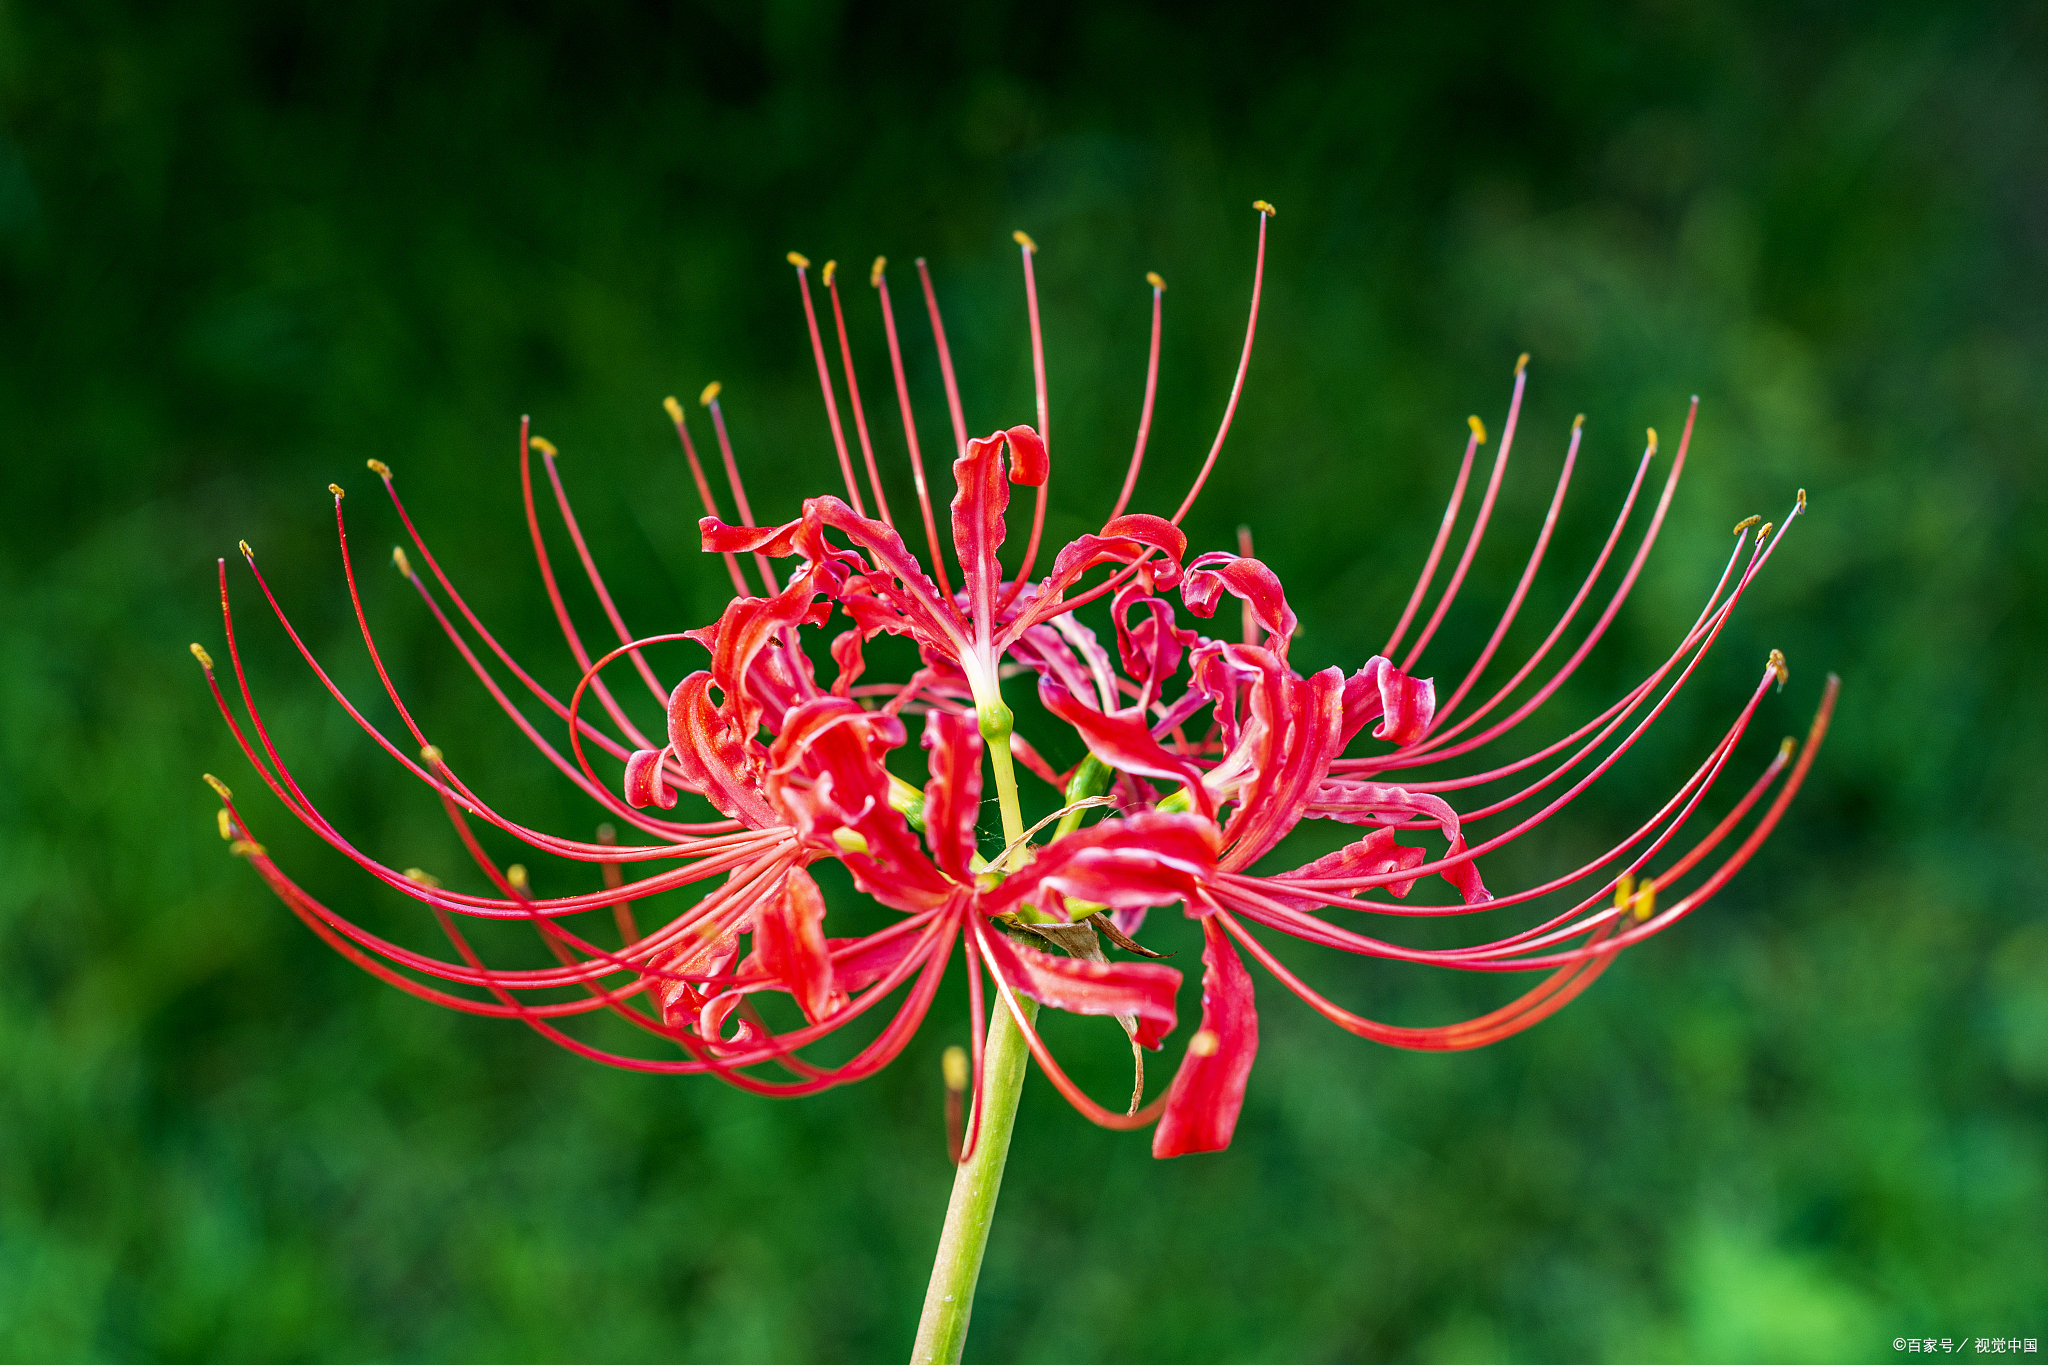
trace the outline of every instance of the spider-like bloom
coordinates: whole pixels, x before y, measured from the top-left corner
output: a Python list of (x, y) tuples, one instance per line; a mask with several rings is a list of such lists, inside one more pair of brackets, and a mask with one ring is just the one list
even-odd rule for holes
[[(883, 261), (872, 269), (928, 559), (907, 548), (885, 499), (832, 263), (821, 272), (873, 513), (862, 498), (805, 259), (792, 254), (845, 496), (812, 496), (786, 525), (754, 525), (713, 385), (704, 393), (741, 523), (724, 522), (678, 403), (666, 402), (703, 503), (702, 548), (723, 557), (736, 593), (716, 623), (682, 633), (636, 638), (620, 616), (573, 515), (553, 446), (521, 428), (520, 475), (540, 575), (581, 679), (565, 701), (519, 666), (484, 627), (414, 527), (386, 467), (372, 460), (427, 574), (396, 550), (395, 562), (495, 702), (552, 764), (641, 842), (567, 839), (515, 824), (458, 776), (392, 686), (358, 597), (339, 488), (332, 485), (345, 573), (365, 645), (412, 746), (402, 748), (363, 716), (312, 658), (243, 545), (264, 595), (314, 672), (361, 726), (437, 795), (491, 891), (467, 893), (376, 861), (316, 811), (269, 737), (244, 677), (221, 566), (222, 609), (247, 727), (227, 704), (206, 651), (194, 645), (237, 742), (273, 793), (317, 835), (433, 914), (454, 956), (428, 954), (376, 936), (318, 901), (276, 866), (221, 783), (221, 832), (312, 931), (386, 982), (454, 1009), (515, 1018), (581, 1055), (649, 1072), (711, 1073), (758, 1093), (801, 1094), (868, 1075), (895, 1057), (924, 1017), (957, 947), (965, 963), (976, 1077), (990, 985), (1052, 1082), (1090, 1119), (1117, 1128), (1156, 1122), (1157, 1156), (1227, 1146), (1258, 1045), (1250, 958), (1341, 1029), (1403, 1048), (1461, 1050), (1513, 1035), (1574, 998), (1625, 948), (1681, 919), (1723, 887), (1773, 829), (1804, 776), (1834, 701), (1833, 679), (1796, 765), (1790, 740), (1713, 825), (1679, 846), (1784, 663), (1775, 653), (1726, 731), (1663, 806), (1597, 856), (1531, 887), (1490, 893), (1478, 862), (1571, 804), (1627, 751), (1692, 678), (1786, 530), (1737, 528), (1732, 556), (1666, 659), (1602, 711), (1518, 759), (1451, 776), (1445, 767), (1508, 735), (1546, 704), (1607, 632), (1656, 541), (1685, 462), (1692, 417), (1624, 572), (1575, 644), (1554, 663), (1632, 521), (1657, 445), (1653, 431), (1612, 528), (1566, 609), (1528, 658), (1487, 694), (1478, 689), (1537, 575), (1580, 450), (1577, 422), (1534, 548), (1487, 643), (1445, 699), (1416, 666), (1463, 587), (1507, 469), (1527, 377), (1520, 363), (1492, 469), (1454, 569), (1424, 616), (1486, 434), (1476, 417), (1435, 542), (1383, 651), (1355, 670), (1298, 671), (1288, 657), (1297, 622), (1275, 574), (1248, 551), (1189, 554), (1181, 523), (1222, 449), (1252, 351), (1270, 207), (1263, 205), (1245, 347), (1214, 446), (1171, 517), (1127, 512), (1145, 452), (1158, 367), (1163, 283), (1152, 275), (1152, 338), (1137, 442), (1120, 498), (1099, 532), (1066, 544), (1034, 579), (1052, 466), (1032, 242), (1019, 233), (1037, 389), (1036, 423), (969, 438), (930, 275), (917, 263), (956, 440), (949, 536), (960, 582), (953, 586), (923, 467)], [(1359, 955), (1482, 972), (1548, 971), (1533, 988), (1483, 1017), (1433, 1028), (1383, 1024), (1333, 1004), (1274, 955), (1274, 933)], [(1048, 1050), (1019, 1000), (1120, 1020), (1141, 1065), (1129, 1109), (1115, 1112), (1082, 1093)], [(1203, 930), (1201, 1017), (1164, 1092), (1145, 1104), (1141, 1054), (1174, 1034), (1180, 979), (1136, 942), (1148, 909), (1176, 904)], [(1353, 928), (1354, 916), (1491, 915), (1553, 895), (1570, 904), (1473, 947), (1415, 949)], [(536, 452), (581, 565), (619, 645), (594, 657), (567, 612), (535, 508)], [(472, 831), (478, 820), (561, 860), (596, 865), (597, 888), (543, 896), (519, 866), (499, 867)], [(1062, 774), (1014, 726), (1001, 683), (1034, 676), (1044, 716), (1073, 730), (1087, 757)], [(872, 933), (838, 936), (811, 864), (833, 858), (896, 919)], [(487, 967), (460, 926), (469, 919), (525, 921), (555, 965)], [(1366, 831), (1334, 853), (1274, 870), (1274, 850), (1303, 819), (1335, 820)], [(629, 1056), (564, 1030), (569, 1018), (603, 1011), (628, 1021), (669, 1053)], [(922, 665), (903, 681), (864, 682), (864, 646), (882, 633), (914, 640)], [(664, 711), (664, 733), (646, 735), (603, 678), (613, 663), (629, 664)], [(1037, 490), (1029, 539), (1014, 573), (999, 563), (1012, 484)], [(1060, 794), (1056, 814), (1020, 832), (1014, 799), (1017, 763)], [(644, 651), (685, 639), (708, 650), (709, 664), (668, 686)], [(984, 762), (1006, 796), (1004, 841), (983, 847)], [(895, 1002), (833, 1065), (803, 1051)], [(492, 660), (562, 727), (566, 747), (548, 739), (501, 681)], [(924, 754), (920, 784), (894, 773), (914, 720)], [(1202, 633), (1227, 596), (1238, 603), (1240, 639)], [(709, 821), (664, 819), (685, 795), (710, 804)], [(1441, 878), (1454, 899), (1405, 903), (1425, 878)], [(1106, 602), (1109, 642), (1075, 613)], [(643, 931), (635, 911), (660, 905), (664, 922)], [(829, 655), (835, 676), (821, 684), (813, 644)], [(1467, 791), (1513, 788), (1460, 807)]]

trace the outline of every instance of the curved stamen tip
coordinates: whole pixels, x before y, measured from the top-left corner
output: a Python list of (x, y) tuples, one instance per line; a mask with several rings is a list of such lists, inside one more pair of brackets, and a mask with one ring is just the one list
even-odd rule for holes
[(1753, 514), (1734, 526), (1733, 534), (1740, 535), (1750, 527), (1761, 522), (1762, 518), (1760, 514)]
[(423, 887), (431, 889), (438, 889), (443, 885), (438, 878), (418, 867), (406, 868), (403, 874), (407, 879)]
[(1776, 675), (1778, 690), (1782, 690), (1789, 680), (1789, 669), (1784, 654), (1775, 648), (1770, 651), (1766, 666)]
[(528, 890), (530, 885), (528, 872), (524, 865), (515, 863), (508, 866), (506, 870), (507, 881), (517, 890), (523, 893)]
[(229, 847), (230, 854), (238, 857), (267, 856), (267, 851), (264, 846), (256, 842), (244, 839), (232, 842)]
[(1270, 202), (1263, 199), (1253, 200), (1253, 208), (1264, 216), (1277, 216), (1277, 210)]
[(792, 250), (786, 254), (786, 260), (801, 271), (807, 269), (811, 263), (808, 257), (799, 252)]
[(386, 463), (373, 458), (366, 461), (366, 467), (381, 478), (388, 481), (392, 476), (392, 471)]
[(219, 779), (211, 773), (202, 773), (202, 780), (224, 801), (231, 800), (231, 793), (229, 788)]
[(232, 842), (236, 836), (234, 825), (226, 807), (218, 807), (216, 811), (218, 829), (220, 836), (224, 842)]
[(1807, 491), (1803, 488), (1797, 489), (1796, 504), (1799, 511), (1804, 512), (1807, 507)]
[(946, 1047), (942, 1055), (942, 1076), (947, 1090), (956, 1093), (964, 1092), (969, 1082), (969, 1059), (965, 1049), (957, 1045)]
[(1582, 429), (1586, 419), (1585, 414), (1581, 413), (1575, 416), (1572, 429), (1577, 430)]
[(529, 444), (541, 452), (545, 458), (554, 459), (558, 453), (557, 449), (552, 442), (539, 435), (530, 435)]
[(1654, 427), (1646, 428), (1648, 449), (1650, 453), (1655, 453), (1659, 445), (1658, 437)]
[(238, 541), (238, 549), (245, 559), (253, 561), (253, 550), (245, 539)]
[(338, 500), (342, 499), (345, 495), (345, 491), (336, 483), (330, 482), (328, 488), (331, 494)]
[(1770, 535), (1774, 527), (1774, 523), (1765, 522), (1759, 530), (1756, 539), (1760, 546)]
[(1798, 746), (1796, 738), (1788, 735), (1781, 742), (1779, 754), (1779, 762), (1782, 763), (1790, 760), (1796, 752)]
[(884, 277), (886, 265), (886, 256), (877, 255), (870, 269), (870, 281), (871, 287), (880, 287)]
[(672, 394), (663, 399), (662, 406), (673, 422), (680, 423), (684, 421), (684, 414), (681, 404)]
[(1654, 880), (1646, 880), (1634, 901), (1633, 910), (1634, 917), (1639, 923), (1646, 921), (1652, 917), (1655, 911), (1656, 894), (1657, 888)]
[(1189, 1054), (1198, 1057), (1206, 1057), (1214, 1055), (1220, 1050), (1220, 1039), (1214, 1031), (1206, 1028), (1198, 1031), (1190, 1038), (1187, 1049)]
[(205, 671), (210, 673), (214, 666), (213, 660), (208, 651), (195, 641), (189, 647), (192, 654)]
[(408, 579), (412, 579), (414, 575), (407, 554), (401, 546), (393, 546), (392, 563), (401, 574)]
[(1519, 376), (1525, 372), (1528, 363), (1530, 359), (1530, 353), (1524, 352), (1519, 355), (1515, 368), (1516, 375)]
[(445, 766), (445, 758), (442, 751), (436, 746), (432, 744), (425, 744), (420, 751), (421, 759), (430, 766)]
[(1035, 254), (1038, 249), (1035, 242), (1029, 235), (1020, 229), (1012, 231), (1013, 240), (1026, 251)]
[(709, 407), (722, 391), (722, 382), (714, 381), (705, 386), (699, 397), (700, 405)]
[(1614, 909), (1625, 910), (1635, 896), (1635, 879), (1632, 873), (1624, 873), (1617, 882), (1614, 894)]
[(1472, 415), (1468, 417), (1468, 425), (1476, 442), (1483, 444), (1487, 441), (1487, 432), (1484, 424), (1477, 415)]
[(1145, 276), (1145, 280), (1155, 291), (1164, 292), (1167, 287), (1162, 277), (1157, 272), (1148, 271)]
[(836, 259), (827, 261), (821, 273), (821, 282), (828, 287), (832, 285), (836, 276), (837, 264)]

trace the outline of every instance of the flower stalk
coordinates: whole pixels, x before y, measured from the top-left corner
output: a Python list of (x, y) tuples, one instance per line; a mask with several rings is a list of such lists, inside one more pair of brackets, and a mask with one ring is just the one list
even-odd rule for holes
[[(961, 1359), (967, 1336), (974, 1293), (993, 1220), (1029, 1058), (1029, 1047), (1008, 1006), (999, 998), (995, 1000), (985, 1056), (980, 1114), (969, 1120), (979, 1131), (969, 1158), (958, 1166), (911, 1359), (914, 1365), (953, 1365)], [(1037, 1004), (1021, 996), (1016, 1002), (1030, 1023), (1036, 1018)]]

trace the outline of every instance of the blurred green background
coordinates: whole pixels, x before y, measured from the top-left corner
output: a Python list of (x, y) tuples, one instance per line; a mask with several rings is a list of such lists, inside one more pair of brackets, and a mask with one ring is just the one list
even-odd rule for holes
[[(320, 894), (380, 925), (419, 927), (285, 817), (234, 753), (184, 645), (219, 642), (212, 560), (245, 536), (344, 686), (373, 689), (347, 616), (324, 485), (376, 493), (363, 459), (382, 457), (477, 608), (550, 681), (573, 680), (523, 544), (513, 451), (520, 412), (551, 437), (629, 622), (651, 632), (710, 620), (727, 590), (694, 550), (694, 503), (658, 401), (722, 379), (758, 510), (783, 517), (833, 472), (785, 252), (893, 261), (928, 453), (947, 442), (908, 260), (932, 259), (978, 429), (1028, 418), (1030, 388), (1012, 227), (1038, 238), (1057, 439), (1053, 534), (1092, 526), (1120, 482), (1144, 369), (1147, 268), (1169, 280), (1159, 416), (1139, 505), (1176, 502), (1219, 414), (1242, 328), (1258, 195), (1278, 204), (1261, 336), (1238, 429), (1190, 529), (1206, 548), (1248, 521), (1304, 614), (1303, 662), (1358, 661), (1380, 644), (1433, 530), (1471, 411), (1498, 428), (1516, 352), (1533, 351), (1530, 405), (1497, 525), (1432, 663), (1453, 678), (1518, 572), (1574, 412), (1590, 414), (1582, 471), (1529, 622), (1547, 622), (1604, 529), (1649, 424), (1675, 435), (1691, 392), (1703, 402), (1690, 473), (1644, 585), (1559, 715), (1580, 716), (1666, 647), (1721, 562), (1728, 525), (1810, 490), (1813, 506), (1658, 739), (1545, 836), (1488, 866), (1496, 887), (1556, 866), (1662, 800), (1781, 646), (1794, 676), (1737, 760), (1747, 773), (1808, 716), (1828, 668), (1846, 679), (1838, 728), (1776, 841), (1712, 909), (1627, 957), (1569, 1011), (1500, 1047), (1451, 1057), (1398, 1054), (1336, 1033), (1260, 977), (1264, 1049), (1229, 1153), (1154, 1163), (1144, 1138), (1098, 1132), (1031, 1080), (969, 1350), (984, 1362), (1833, 1362), (1882, 1358), (1896, 1338), (2048, 1335), (2048, 928), (2043, 925), (2043, 434), (2048, 427), (2048, 26), (2026, 5), (1419, 6), (1386, 18), (1241, 6), (547, 6), (8, 3), (0, 8), (0, 408), (9, 451), (0, 553), (0, 1361), (872, 1361), (905, 1355), (947, 1187), (936, 1052), (965, 1034), (957, 993), (880, 1079), (794, 1104), (580, 1063), (514, 1026), (448, 1015), (374, 983), (314, 941), (215, 838), (205, 768), (240, 788), (259, 833)], [(232, 563), (259, 691), (302, 780), (365, 848), (456, 874), (439, 813), (326, 702)], [(458, 766), (515, 814), (575, 834), (598, 818), (522, 746), (381, 563), (390, 511), (351, 500), (368, 601), (399, 677)], [(1403, 1023), (1441, 1022), (1497, 1003), (1502, 986), (1309, 958), (1311, 974), (1349, 1002)], [(849, 296), (884, 461), (901, 461), (870, 302)], [(1114, 1037), (1065, 1032), (1097, 1094), (1116, 1094)]]

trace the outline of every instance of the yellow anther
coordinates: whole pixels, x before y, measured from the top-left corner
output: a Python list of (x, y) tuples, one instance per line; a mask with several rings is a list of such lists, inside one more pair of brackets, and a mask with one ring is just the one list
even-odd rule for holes
[(1573, 423), (1574, 430), (1581, 429), (1586, 421), (1585, 414), (1581, 413), (1575, 416)]
[(338, 484), (330, 482), (328, 489), (338, 500), (345, 497), (345, 492)]
[(226, 807), (219, 807), (216, 811), (219, 833), (223, 841), (232, 841), (235, 836), (235, 832), (232, 820)]
[(1034, 240), (1026, 233), (1021, 230), (1014, 230), (1012, 235), (1015, 242), (1027, 251), (1035, 254), (1038, 249)]
[(1262, 214), (1270, 216), (1277, 216), (1277, 209), (1269, 202), (1263, 199), (1253, 200), (1253, 208)]
[(1639, 923), (1649, 920), (1655, 912), (1657, 886), (1653, 880), (1646, 880), (1635, 898), (1633, 912), (1635, 918)]
[(1468, 425), (1475, 440), (1483, 445), (1487, 439), (1487, 431), (1481, 419), (1476, 415), (1472, 415), (1468, 417)]
[(366, 461), (366, 467), (381, 478), (388, 480), (392, 477), (391, 468), (382, 461), (373, 458)]
[(243, 839), (232, 842), (229, 847), (230, 854), (238, 857), (261, 856), (267, 855), (267, 851), (263, 845), (254, 841)]
[(1807, 491), (1803, 488), (1797, 489), (1796, 502), (1798, 510), (1802, 512), (1806, 510), (1807, 504)]
[(1783, 652), (1775, 648), (1770, 651), (1766, 666), (1776, 675), (1778, 686), (1780, 690), (1789, 682), (1789, 668)]
[(438, 878), (417, 867), (406, 868), (403, 875), (409, 880), (423, 887), (430, 889), (439, 889), (442, 884)]
[(786, 257), (787, 261), (800, 270), (807, 269), (811, 263), (807, 257), (797, 251), (789, 251)]
[(212, 656), (199, 644), (195, 642), (188, 646), (192, 654), (205, 670), (211, 672), (214, 666)]
[(870, 281), (871, 287), (879, 287), (883, 279), (886, 265), (886, 257), (878, 255), (872, 264), (870, 270)]
[(821, 273), (821, 281), (828, 288), (832, 285), (836, 276), (836, 259), (827, 261)]
[(664, 398), (662, 406), (674, 422), (681, 423), (685, 420), (683, 410), (677, 399), (672, 395)]
[(1654, 427), (1646, 428), (1648, 448), (1651, 452), (1655, 452), (1658, 448), (1659, 444), (1657, 433)]
[(238, 540), (238, 548), (241, 554), (247, 559), (253, 559), (253, 551), (246, 539)]
[(402, 547), (394, 546), (391, 557), (394, 565), (401, 575), (409, 579), (413, 578), (413, 571), (406, 553)]
[(1217, 1034), (1212, 1030), (1204, 1028), (1196, 1032), (1189, 1040), (1187, 1051), (1190, 1055), (1198, 1057), (1208, 1057), (1216, 1054), (1220, 1047), (1220, 1040)]
[(551, 441), (539, 435), (530, 435), (529, 440), (530, 445), (541, 452), (543, 456), (552, 459), (558, 454), (557, 449)]
[(420, 752), (421, 759), (430, 766), (439, 766), (445, 764), (445, 758), (443, 753), (436, 745), (428, 744), (423, 746)]
[(1757, 532), (1756, 541), (1759, 546), (1769, 537), (1774, 528), (1774, 523), (1765, 522)]
[(1753, 514), (1734, 526), (1733, 534), (1740, 535), (1750, 527), (1762, 522), (1761, 514)]
[(1163, 292), (1167, 286), (1162, 277), (1157, 272), (1148, 271), (1145, 276), (1146, 282), (1155, 290)]
[(703, 388), (699, 398), (700, 406), (710, 406), (716, 399), (722, 391), (722, 383), (718, 381), (712, 381)]
[(1520, 354), (1515, 367), (1515, 373), (1519, 376), (1524, 372), (1530, 359), (1530, 354), (1525, 352)]
[(202, 779), (224, 802), (232, 799), (230, 789), (219, 779), (210, 773), (202, 773)]
[(1794, 736), (1786, 736), (1781, 742), (1779, 754), (1779, 763), (1791, 760), (1797, 749), (1797, 742)]
[(1625, 909), (1633, 897), (1635, 889), (1635, 879), (1633, 873), (1624, 873), (1616, 883), (1614, 895), (1614, 907), (1618, 910)]
[(947, 1090), (964, 1093), (970, 1077), (969, 1056), (965, 1048), (955, 1045), (946, 1048), (942, 1054), (942, 1074)]
[(506, 870), (506, 879), (514, 889), (523, 893), (529, 889), (529, 875), (524, 865), (515, 863), (508, 866)]

